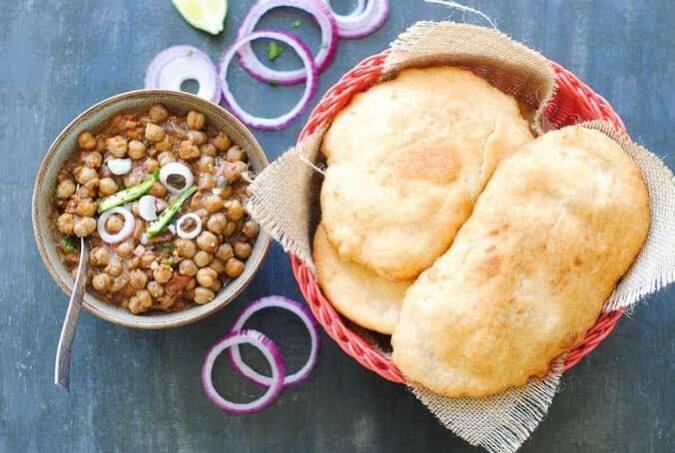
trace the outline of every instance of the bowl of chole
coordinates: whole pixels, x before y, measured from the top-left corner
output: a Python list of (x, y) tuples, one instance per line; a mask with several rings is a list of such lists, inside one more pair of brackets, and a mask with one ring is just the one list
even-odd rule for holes
[[(603, 314), (603, 306), (640, 252), (650, 229), (650, 198), (641, 170), (620, 144), (605, 133), (587, 125), (556, 122), (555, 111), (548, 113), (551, 126), (546, 133), (532, 126), (533, 110), (470, 69), (450, 64), (405, 68), (386, 80), (364, 79), (364, 71), (381, 71), (381, 62), (371, 59), (341, 79), (344, 86), (358, 78), (362, 87), (349, 91), (337, 102), (343, 91), (332, 89), (322, 103), (342, 106), (331, 115), (319, 149), (325, 164), (319, 199), (320, 220), (312, 234), (312, 256), (315, 268), (310, 271), (297, 259), (292, 258), (295, 275), (320, 322), (343, 349), (368, 368), (393, 381), (419, 384), (442, 396), (483, 398), (526, 384), (529, 379), (546, 375), (555, 359), (578, 350), (590, 350), (585, 340)], [(575, 97), (593, 98), (602, 108), (581, 111), (577, 120), (606, 120), (621, 124), (609, 105), (589, 89), (565, 90), (565, 84), (576, 77), (559, 67), (557, 96), (567, 96), (564, 106), (574, 106)], [(309, 123), (325, 112), (319, 104)]]

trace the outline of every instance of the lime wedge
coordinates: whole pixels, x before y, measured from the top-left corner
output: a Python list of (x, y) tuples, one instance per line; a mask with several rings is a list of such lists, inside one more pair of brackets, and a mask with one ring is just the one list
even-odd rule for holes
[(222, 31), (225, 17), (227, 13), (227, 0), (172, 0), (173, 4), (186, 21), (194, 27), (212, 34), (216, 35)]

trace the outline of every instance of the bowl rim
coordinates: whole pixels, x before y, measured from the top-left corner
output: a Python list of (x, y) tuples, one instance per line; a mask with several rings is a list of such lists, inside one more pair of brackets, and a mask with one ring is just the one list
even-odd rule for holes
[[(139, 97), (148, 98), (148, 104), (152, 104), (152, 98), (157, 96), (174, 97), (180, 102), (182, 98), (210, 107), (215, 113), (222, 116), (252, 142), (256, 148), (256, 153), (262, 162), (264, 168), (269, 165), (269, 160), (264, 150), (248, 127), (232, 114), (219, 105), (190, 93), (178, 91), (153, 89), (138, 89), (120, 93), (104, 99), (87, 108), (68, 123), (58, 134), (49, 146), (42, 158), (36, 174), (31, 197), (31, 216), (34, 239), (43, 264), (53, 279), (65, 294), (69, 296), (73, 287), (59, 275), (48, 255), (45, 243), (41, 241), (41, 229), (38, 223), (40, 202), (38, 193), (44, 180), (44, 176), (62, 143), (78, 126), (82, 122), (103, 109), (119, 102)], [(268, 254), (272, 238), (262, 229), (254, 245), (262, 248), (257, 260), (251, 263), (252, 269), (245, 279), (237, 282), (237, 286), (229, 296), (219, 301), (217, 299), (205, 305), (200, 305), (205, 309), (199, 311), (189, 308), (179, 312), (165, 313), (155, 313), (144, 316), (134, 316), (128, 319), (100, 309), (97, 304), (106, 304), (89, 291), (85, 291), (82, 305), (84, 309), (95, 316), (114, 324), (136, 329), (155, 330), (184, 326), (208, 317), (226, 306), (240, 295), (251, 282)], [(96, 304), (91, 304), (88, 298), (95, 300)], [(189, 311), (194, 311), (190, 317)], [(153, 322), (146, 321), (153, 318)], [(184, 314), (180, 317), (175, 315)]]

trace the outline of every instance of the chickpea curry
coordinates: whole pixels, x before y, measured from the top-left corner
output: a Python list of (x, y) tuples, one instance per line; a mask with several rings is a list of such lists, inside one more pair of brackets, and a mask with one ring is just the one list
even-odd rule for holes
[(209, 127), (204, 114), (192, 110), (185, 116), (171, 114), (163, 105), (158, 104), (143, 112), (119, 114), (107, 121), (98, 133), (84, 132), (79, 135), (76, 151), (59, 172), (54, 201), (57, 247), (62, 261), (72, 273), (76, 272), (79, 256), (79, 238), (86, 238), (92, 246), (86, 284), (99, 298), (135, 313), (180, 311), (194, 304), (204, 304), (213, 300), (222, 286), (242, 273), (259, 231), (259, 226), (248, 215), (244, 207), (248, 196), (248, 185), (252, 177), (246, 151), (232, 142), (226, 134)]

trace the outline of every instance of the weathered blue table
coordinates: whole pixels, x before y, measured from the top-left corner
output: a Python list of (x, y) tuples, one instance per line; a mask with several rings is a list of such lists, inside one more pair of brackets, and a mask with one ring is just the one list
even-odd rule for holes
[[(237, 418), (219, 412), (202, 394), (198, 376), (205, 347), (226, 331), (235, 315), (252, 299), (275, 292), (300, 299), (287, 258), (275, 245), (260, 273), (238, 301), (215, 316), (191, 326), (171, 331), (146, 332), (117, 327), (86, 314), (82, 317), (75, 347), (71, 395), (52, 385), (52, 369), (56, 342), (67, 300), (43, 268), (33, 242), (29, 212), (31, 189), (38, 163), (50, 142), (68, 121), (91, 104), (116, 93), (141, 87), (146, 66), (157, 51), (174, 44), (191, 44), (207, 50), (215, 60), (230, 42), (251, 1), (232, 1), (224, 34), (214, 38), (189, 27), (175, 12), (169, 1), (3, 1), (0, 11), (0, 142), (3, 146), (0, 177), (0, 452), (184, 451), (475, 451), (445, 429), (402, 387), (387, 383), (357, 365), (324, 336), (318, 368), (306, 384), (286, 391), (274, 406), (257, 415)], [(675, 10), (669, 0), (492, 1), (469, 2), (494, 18), (501, 29), (567, 67), (611, 101), (625, 121), (632, 135), (675, 167)], [(611, 338), (565, 378), (547, 418), (524, 447), (524, 451), (647, 452), (675, 452), (673, 389), (675, 287), (653, 296), (619, 324)], [(392, 16), (381, 30), (366, 39), (341, 42), (335, 61), (320, 79), (320, 95), (357, 61), (378, 51), (416, 19), (443, 19), (450, 11), (415, 0), (392, 0)], [(290, 107), (303, 89), (265, 87), (236, 70), (232, 78), (244, 106), (258, 113), (279, 113)], [(303, 328), (292, 318), (271, 312), (251, 321), (281, 343), (291, 367), (301, 364), (306, 350)], [(264, 24), (288, 28), (297, 17), (303, 22), (299, 32), (316, 49), (320, 36), (307, 15), (284, 9), (265, 18)], [(272, 159), (293, 143), (305, 118), (281, 132), (255, 133)], [(254, 395), (259, 391), (242, 383), (224, 363), (218, 363), (217, 385), (228, 395)], [(298, 65), (288, 51), (275, 64)]]

